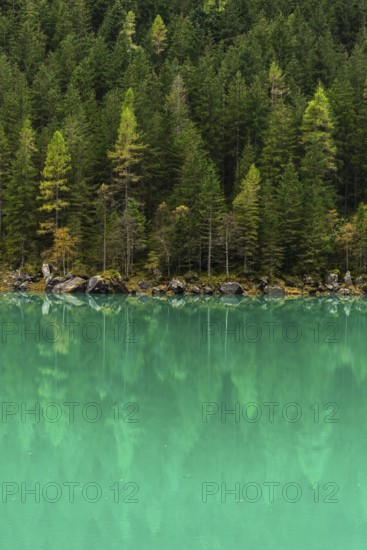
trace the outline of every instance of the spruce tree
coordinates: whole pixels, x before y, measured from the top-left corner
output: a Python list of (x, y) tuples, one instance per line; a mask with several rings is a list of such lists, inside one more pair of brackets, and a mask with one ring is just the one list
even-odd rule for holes
[(9, 175), (9, 147), (8, 142), (2, 125), (0, 122), (0, 246), (3, 239), (3, 229), (4, 201), (5, 189), (8, 181)]
[(258, 234), (260, 217), (259, 204), (260, 180), (260, 172), (253, 163), (250, 169), (247, 177), (243, 180), (240, 191), (233, 201), (233, 207), (234, 215), (240, 231), (240, 239), (242, 255), (244, 263), (244, 271), (247, 272), (249, 267), (253, 262), (258, 246)]
[(261, 269), (272, 278), (278, 272), (282, 264), (283, 258), (283, 248), (281, 242), (281, 235), (280, 226), (281, 214), (279, 210), (276, 194), (276, 190), (270, 181), (266, 180), (261, 187), (261, 217), (260, 232), (261, 254)]
[(5, 237), (5, 245), (6, 255), (12, 263), (22, 266), (34, 253), (32, 242), (36, 231), (37, 221), (35, 202), (37, 191), (35, 160), (36, 147), (35, 142), (35, 133), (28, 118), (26, 118), (20, 132), (18, 149), (11, 166), (10, 179), (4, 194), (4, 224), (6, 228)]

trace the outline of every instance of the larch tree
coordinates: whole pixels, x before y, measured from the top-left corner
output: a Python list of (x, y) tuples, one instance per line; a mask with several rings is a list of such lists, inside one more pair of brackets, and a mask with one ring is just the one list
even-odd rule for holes
[(72, 235), (68, 227), (63, 226), (56, 229), (54, 233), (54, 240), (52, 249), (46, 257), (50, 259), (50, 262), (59, 268), (61, 267), (64, 277), (66, 274), (67, 270), (69, 270), (71, 265), (71, 261), (76, 257), (76, 247), (78, 242), (78, 238)]
[(332, 251), (332, 246), (329, 223), (329, 212), (335, 209), (335, 197), (331, 182), (336, 170), (335, 158), (336, 154), (336, 148), (333, 137), (333, 122), (329, 102), (323, 87), (319, 84), (313, 99), (309, 102), (304, 114), (301, 129), (301, 142), (304, 150), (304, 154), (301, 165), (301, 173), (304, 192), (304, 218), (302, 240), (302, 268), (316, 272), (324, 267)]
[(140, 179), (137, 169), (141, 161), (142, 151), (144, 149), (138, 129), (134, 108), (134, 92), (130, 87), (126, 93), (122, 106), (120, 124), (118, 129), (118, 133), (114, 148), (108, 155), (112, 162), (113, 167), (114, 191), (117, 207), (121, 213), (124, 238), (124, 264), (126, 276), (131, 273), (132, 265), (133, 253), (136, 242), (134, 235), (140, 234), (140, 229), (135, 228), (135, 224), (141, 225), (141, 217), (138, 213), (138, 204), (132, 193), (134, 187)]
[(59, 227), (60, 219), (60, 213), (68, 207), (69, 203), (67, 197), (69, 190), (67, 177), (70, 169), (70, 157), (66, 143), (61, 132), (58, 129), (54, 134), (47, 148), (47, 153), (44, 168), (42, 172), (43, 179), (40, 184), (40, 192), (38, 198), (41, 202), (40, 211), (46, 212), (46, 219), (41, 223), (40, 234), (51, 233)]
[(167, 30), (163, 20), (161, 16), (157, 15), (152, 25), (150, 32), (150, 36), (153, 48), (155, 52), (159, 55), (164, 52), (167, 44)]

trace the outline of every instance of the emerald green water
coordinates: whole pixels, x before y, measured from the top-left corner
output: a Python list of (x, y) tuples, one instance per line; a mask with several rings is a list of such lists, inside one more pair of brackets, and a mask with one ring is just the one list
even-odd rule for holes
[(5, 294), (0, 296), (0, 429), (1, 537), (3, 548), (32, 549), (216, 549), (304, 550), (308, 549), (361, 550), (365, 547), (367, 520), (366, 472), (367, 364), (367, 302), (363, 300), (301, 299), (280, 301), (253, 299), (169, 299), (57, 297)]

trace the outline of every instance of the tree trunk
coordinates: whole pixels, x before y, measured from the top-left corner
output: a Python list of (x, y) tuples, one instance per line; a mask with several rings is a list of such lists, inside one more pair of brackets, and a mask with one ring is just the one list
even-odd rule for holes
[(104, 224), (103, 243), (103, 271), (106, 271), (106, 206), (104, 206)]
[(208, 277), (211, 277), (211, 267), (212, 247), (212, 214), (210, 215), (209, 224), (209, 229), (208, 248)]
[(225, 260), (226, 274), (228, 280), (229, 278), (229, 244), (228, 231), (228, 227), (226, 227), (225, 240)]

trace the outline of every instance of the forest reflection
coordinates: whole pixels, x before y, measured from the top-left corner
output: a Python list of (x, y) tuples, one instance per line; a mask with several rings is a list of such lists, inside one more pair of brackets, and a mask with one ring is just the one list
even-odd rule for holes
[[(367, 300), (349, 299), (179, 298), (164, 298), (12, 294), (0, 296), (0, 359), (2, 420), (0, 424), (1, 480), (50, 482), (95, 481), (105, 488), (101, 501), (94, 505), (76, 500), (74, 504), (60, 502), (53, 505), (41, 502), (42, 522), (36, 505), (20, 503), (19, 495), (3, 506), (6, 532), (26, 548), (26, 529), (17, 530), (18, 525), (42, 524), (42, 548), (51, 544), (60, 522), (67, 520), (79, 528), (62, 536), (72, 549), (107, 543), (111, 549), (119, 547), (117, 538), (142, 546), (149, 539), (153, 548), (187, 548), (188, 540), (206, 541), (202, 548), (221, 548), (225, 528), (227, 547), (236, 547), (238, 528), (252, 545), (260, 529), (272, 532), (285, 548), (306, 548), (316, 531), (308, 530), (302, 514), (306, 513), (322, 540), (326, 540), (333, 524), (342, 548), (347, 538), (356, 541), (366, 524), (367, 500), (361, 489), (367, 477), (363, 465), (367, 456), (363, 433), (366, 414), (367, 367), (366, 362)], [(304, 490), (304, 498), (293, 507), (285, 502), (246, 504), (229, 498), (225, 506), (217, 498), (202, 503), (202, 482), (297, 482)], [(340, 489), (336, 506), (313, 502), (309, 486), (317, 482), (336, 482)], [(109, 486), (121, 480), (139, 484), (138, 504), (115, 503)], [(29, 410), (55, 402), (62, 408), (62, 417), (55, 422), (30, 414), (21, 415), (22, 402)], [(97, 403), (103, 413), (97, 422), (87, 420), (80, 412), (87, 403)], [(289, 421), (295, 410), (284, 416), (284, 405), (296, 402), (302, 414), (296, 422)], [(72, 423), (64, 403), (79, 403)], [(10, 402), (19, 406), (17, 413), (4, 415)], [(214, 403), (213, 413), (203, 418), (203, 406)], [(229, 412), (240, 405), (241, 415), (221, 413), (223, 404)], [(272, 421), (269, 416), (269, 403), (277, 403)], [(252, 421), (256, 405), (262, 414), (257, 421)], [(256, 404), (245, 417), (242, 409), (250, 404)], [(262, 548), (274, 548), (267, 538)], [(296, 542), (300, 531), (306, 544)], [(125, 412), (116, 419), (116, 407)], [(287, 532), (288, 521), (295, 526)]]

